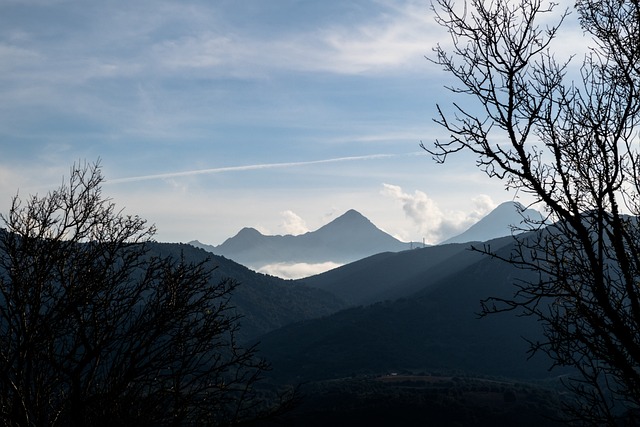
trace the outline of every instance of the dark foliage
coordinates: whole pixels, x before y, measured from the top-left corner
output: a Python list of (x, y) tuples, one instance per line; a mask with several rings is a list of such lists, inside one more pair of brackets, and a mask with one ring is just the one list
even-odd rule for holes
[(266, 422), (262, 426), (352, 426), (356, 425), (377, 426), (464, 426), (469, 427), (510, 426), (518, 427), (559, 426), (560, 393), (552, 387), (540, 384), (524, 383), (489, 377), (473, 377), (442, 372), (434, 374), (414, 373), (347, 378), (311, 383), (301, 388), (305, 398), (302, 404), (284, 417), (276, 424)]

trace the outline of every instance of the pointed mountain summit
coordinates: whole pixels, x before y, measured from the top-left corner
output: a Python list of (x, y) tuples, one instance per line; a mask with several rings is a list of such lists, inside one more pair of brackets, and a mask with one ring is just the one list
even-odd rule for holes
[(368, 241), (375, 237), (394, 245), (397, 240), (378, 228), (366, 217), (354, 209), (350, 209), (342, 215), (311, 233), (306, 233), (316, 236), (324, 236), (333, 239), (342, 241), (355, 240), (351, 243), (356, 244), (358, 240), (363, 239)]
[(224, 244), (226, 244), (228, 249), (232, 251), (237, 250), (242, 250), (242, 248), (256, 244), (260, 239), (264, 237), (259, 231), (253, 228), (249, 227), (245, 227), (238, 232), (234, 237), (226, 240)]
[(478, 222), (462, 233), (440, 243), (440, 244), (459, 243), (464, 243), (476, 241), (485, 241), (496, 238), (511, 235), (513, 227), (518, 228), (526, 228), (525, 219), (529, 219), (536, 222), (543, 221), (543, 217), (541, 213), (533, 209), (527, 209), (521, 204), (517, 202), (509, 201), (501, 204)]
[(353, 209), (350, 209), (342, 215), (332, 221), (319, 229), (320, 229), (332, 226), (338, 226), (346, 224), (352, 224), (356, 223), (365, 224), (369, 224), (374, 225), (366, 217), (359, 212)]
[(274, 263), (321, 263), (325, 262), (344, 263), (351, 262), (377, 253), (409, 249), (409, 244), (400, 241), (376, 227), (372, 222), (360, 213), (352, 209), (318, 229), (298, 236), (288, 235), (263, 235), (253, 228), (244, 228), (237, 234), (218, 246), (205, 245), (196, 241), (189, 243), (218, 255), (222, 255), (242, 264), (255, 268)]

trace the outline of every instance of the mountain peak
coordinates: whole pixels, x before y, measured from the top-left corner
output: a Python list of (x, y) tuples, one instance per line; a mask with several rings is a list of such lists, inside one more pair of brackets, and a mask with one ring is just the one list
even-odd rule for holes
[(371, 222), (366, 217), (359, 212), (353, 209), (350, 209), (340, 216), (336, 218), (333, 222), (340, 220), (345, 221), (362, 221)]
[(260, 241), (261, 238), (264, 237), (259, 231), (254, 228), (250, 227), (244, 227), (233, 237), (226, 240), (223, 244), (229, 251), (233, 251), (242, 250), (242, 248), (253, 245)]
[(342, 216), (355, 216), (364, 217), (362, 214), (354, 209), (349, 209), (349, 210), (345, 212)]
[(519, 231), (517, 227), (523, 227), (526, 219), (533, 221), (542, 221), (542, 214), (536, 210), (527, 208), (520, 203), (515, 201), (508, 201), (502, 203), (483, 218), (464, 232), (441, 243), (441, 244), (456, 243), (465, 243), (475, 241), (486, 241), (494, 238), (507, 236)]
[(227, 257), (256, 269), (268, 264), (279, 263), (322, 263), (326, 262), (341, 263), (349, 262), (382, 252), (406, 250), (408, 245), (398, 240), (379, 229), (368, 219), (356, 210), (350, 209), (319, 229), (296, 236), (289, 235), (283, 236), (263, 235), (258, 230), (251, 228), (244, 228), (233, 237), (228, 239), (222, 244), (214, 248), (214, 253)]
[(330, 231), (334, 233), (351, 232), (356, 229), (373, 229), (378, 230), (376, 226), (366, 217), (354, 209), (350, 209), (343, 214), (317, 230), (316, 232), (321, 234)]
[(250, 227), (244, 227), (237, 233), (236, 237), (241, 236), (247, 236), (251, 237), (256, 236), (262, 236), (262, 232), (261, 234), (257, 229)]
[(514, 201), (505, 201), (497, 206), (493, 211), (488, 214), (490, 215), (495, 214), (502, 211), (507, 211), (511, 212), (514, 210), (521, 212), (525, 211), (526, 209), (520, 202)]

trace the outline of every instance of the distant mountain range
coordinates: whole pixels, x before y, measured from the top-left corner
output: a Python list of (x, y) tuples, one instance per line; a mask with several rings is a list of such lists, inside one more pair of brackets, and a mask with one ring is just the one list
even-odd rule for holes
[[(252, 272), (225, 258), (214, 257), (229, 275), (238, 277), (244, 285), (239, 287), (234, 299), (248, 320), (249, 334), (260, 342), (261, 355), (272, 363), (273, 370), (269, 375), (273, 381), (286, 383), (324, 380), (389, 372), (458, 372), (462, 375), (488, 375), (508, 378), (549, 379), (567, 371), (547, 372), (551, 362), (541, 354), (528, 361), (526, 338), (535, 341), (542, 339), (540, 325), (535, 319), (507, 313), (479, 319), (480, 301), (488, 297), (509, 297), (514, 291), (513, 283), (519, 279), (534, 280), (536, 275), (472, 250), (470, 241), (481, 242), (506, 257), (515, 249), (511, 226), (520, 226), (524, 216), (539, 220), (540, 214), (509, 201), (499, 206), (482, 220), (465, 232), (449, 240), (463, 243), (448, 243), (408, 250), (400, 244), (395, 251), (388, 250), (389, 245), (401, 243), (380, 230), (362, 215), (352, 210), (318, 230), (301, 236), (265, 236), (253, 229), (245, 229), (215, 249), (232, 256), (253, 254), (252, 260), (265, 259), (267, 250), (282, 251), (294, 259), (319, 260), (338, 243), (350, 247), (334, 249), (341, 254), (365, 254), (383, 248), (387, 249), (321, 274), (293, 281), (285, 281)], [(256, 336), (263, 321), (267, 322), (262, 335)], [(370, 245), (358, 246), (359, 239), (363, 239)], [(302, 257), (294, 258), (295, 251), (304, 252)]]
[[(150, 255), (168, 255), (196, 263), (209, 258), (215, 267), (211, 281), (231, 278), (240, 282), (230, 301), (241, 316), (239, 339), (245, 343), (259, 342), (260, 356), (271, 363), (273, 369), (267, 373), (269, 385), (316, 382), (342, 387), (344, 378), (369, 378), (375, 383), (385, 373), (415, 373), (424, 378), (443, 374), (452, 384), (480, 378), (497, 388), (514, 387), (511, 378), (548, 380), (567, 371), (546, 371), (551, 362), (540, 354), (528, 360), (526, 337), (534, 342), (541, 339), (540, 324), (530, 317), (518, 317), (513, 312), (479, 319), (480, 301), (490, 296), (509, 298), (515, 290), (513, 284), (519, 279), (536, 280), (535, 274), (471, 250), (469, 241), (481, 241), (506, 258), (515, 248), (509, 225), (518, 225), (522, 219), (512, 202), (500, 206), (475, 226), (455, 238), (465, 243), (449, 243), (410, 250), (402, 243), (380, 230), (361, 214), (352, 210), (316, 231), (299, 236), (265, 236), (253, 229), (245, 229), (218, 247), (208, 247), (226, 256), (214, 255), (191, 244), (152, 243)], [(343, 257), (337, 259), (362, 258), (327, 272), (295, 281), (257, 273), (234, 261), (244, 259), (280, 261), (283, 254), (295, 260), (324, 261), (333, 253)], [(357, 407), (359, 395), (345, 405)], [(483, 237), (494, 234), (507, 236), (489, 240)], [(526, 399), (525, 391), (517, 391), (518, 399)], [(317, 396), (311, 395), (306, 400), (314, 405)], [(463, 393), (486, 393), (482, 389)], [(398, 403), (394, 410), (402, 411), (404, 407)], [(526, 215), (536, 215), (535, 211), (524, 211)], [(412, 385), (401, 389), (413, 392)], [(472, 395), (460, 394), (460, 400)]]
[[(372, 255), (390, 252), (399, 252), (423, 245), (403, 242), (381, 230), (363, 215), (355, 210), (350, 210), (317, 230), (300, 235), (264, 235), (254, 228), (244, 228), (234, 236), (217, 246), (210, 245), (195, 241), (190, 242), (191, 245), (228, 258), (257, 270), (266, 265), (278, 263), (329, 263), (346, 264)], [(484, 218), (464, 232), (443, 242), (442, 244), (481, 241), (510, 235), (513, 227), (520, 226), (524, 218), (541, 219), (540, 213), (531, 209), (525, 209), (517, 202), (504, 202)]]
[(254, 267), (275, 263), (320, 263), (329, 261), (342, 264), (354, 261), (378, 253), (390, 251), (394, 252), (409, 249), (411, 244), (400, 241), (376, 227), (372, 222), (355, 210), (350, 210), (317, 230), (300, 235), (264, 235), (254, 228), (244, 228), (236, 235), (217, 246), (208, 245), (197, 241), (189, 242), (194, 246), (199, 247), (215, 254), (224, 256), (242, 264)]
[(410, 250), (403, 244), (379, 229), (358, 212), (351, 210), (318, 230), (299, 236), (266, 236), (253, 229), (245, 229), (219, 246), (207, 248), (230, 258), (254, 262), (295, 260), (315, 262), (361, 256), (358, 260), (318, 275), (294, 281), (285, 281), (255, 273), (223, 258), (214, 258), (225, 267), (225, 273), (243, 282), (234, 298), (240, 310), (247, 316), (248, 336), (256, 337), (262, 321), (264, 334), (259, 336), (261, 354), (273, 364), (272, 379), (279, 381), (311, 381), (363, 374), (403, 370), (454, 371), (522, 378), (548, 378), (549, 360), (537, 357), (527, 363), (527, 343), (521, 338), (540, 339), (540, 325), (532, 318), (519, 318), (510, 313), (477, 319), (481, 299), (491, 296), (507, 296), (513, 291), (512, 282), (528, 273), (471, 250), (469, 241), (483, 242), (506, 255), (513, 249), (512, 226), (520, 227), (524, 216), (537, 220), (542, 218), (537, 211), (524, 209), (513, 201), (501, 205), (465, 232), (443, 244)]
[[(541, 396), (549, 395), (547, 384), (556, 384), (556, 377), (571, 372), (557, 368), (550, 372), (551, 361), (542, 353), (529, 358), (527, 339), (535, 342), (543, 339), (541, 325), (535, 319), (508, 312), (479, 319), (480, 301), (490, 296), (507, 298), (513, 295), (516, 280), (536, 280), (536, 274), (471, 250), (471, 242), (481, 242), (506, 258), (515, 249), (511, 226), (520, 227), (524, 216), (536, 220), (541, 219), (540, 214), (509, 201), (500, 206), (465, 232), (438, 245), (408, 250), (407, 245), (384, 233), (358, 212), (350, 211), (317, 231), (298, 236), (265, 236), (253, 229), (245, 229), (221, 245), (209, 249), (236, 260), (280, 262), (284, 259), (314, 262), (339, 259), (361, 258), (327, 272), (295, 281), (255, 273), (223, 257), (212, 257), (220, 266), (219, 277), (231, 276), (243, 282), (232, 299), (245, 316), (241, 330), (249, 329), (244, 337), (259, 343), (260, 356), (271, 362), (272, 370), (266, 374), (269, 387), (281, 384), (305, 384), (307, 412), (300, 415), (303, 422), (290, 425), (308, 425), (338, 402), (346, 407), (333, 421), (314, 425), (350, 425), (355, 423), (340, 424), (345, 418), (369, 414), (370, 425), (400, 425), (393, 415), (387, 415), (389, 422), (374, 423), (381, 418), (374, 413), (401, 392), (406, 393), (387, 406), (386, 414), (404, 413), (406, 398), (419, 399), (424, 388), (407, 380), (392, 389), (379, 378), (422, 378), (433, 383), (438, 392), (429, 394), (415, 407), (415, 426), (436, 418), (423, 402), (437, 402), (443, 388), (448, 403), (438, 409), (444, 411), (441, 420), (449, 421), (462, 411), (469, 415), (458, 425), (526, 425), (532, 415), (549, 415), (549, 406), (530, 392), (516, 386), (516, 381), (526, 381)], [(490, 422), (482, 408), (473, 409), (473, 398), (492, 394), (511, 409), (513, 417), (510, 422)], [(191, 247), (189, 256), (200, 257), (205, 251)], [(484, 381), (479, 389), (466, 386), (473, 381)], [(494, 401), (486, 410), (500, 416)], [(543, 417), (527, 425), (548, 425)], [(163, 245), (164, 250), (179, 251), (181, 247)], [(521, 408), (533, 408), (529, 414)], [(535, 406), (525, 406), (535, 399)], [(517, 402), (506, 400), (515, 396)]]

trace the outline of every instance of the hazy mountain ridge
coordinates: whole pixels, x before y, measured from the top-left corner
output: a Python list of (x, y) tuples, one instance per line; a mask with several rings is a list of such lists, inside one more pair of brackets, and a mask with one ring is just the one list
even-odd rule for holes
[[(256, 270), (268, 265), (282, 264), (287, 265), (299, 263), (318, 264), (323, 263), (346, 264), (368, 257), (387, 252), (399, 252), (425, 245), (408, 242), (402, 242), (376, 227), (371, 221), (355, 210), (351, 209), (329, 223), (316, 230), (299, 235), (264, 235), (254, 228), (246, 227), (218, 246), (208, 245), (195, 240), (191, 244), (215, 254), (224, 256)], [(479, 221), (461, 234), (445, 240), (442, 244), (484, 241), (513, 234), (513, 228), (524, 227), (523, 218), (530, 218), (535, 221), (542, 221), (542, 216), (537, 210), (527, 209), (517, 202), (504, 202)], [(306, 274), (313, 274), (322, 270), (311, 271)], [(301, 277), (294, 275), (287, 275), (284, 277)], [(270, 272), (274, 270), (264, 269)]]
[(378, 253), (390, 251), (402, 251), (410, 248), (410, 243), (402, 242), (376, 227), (372, 222), (355, 210), (350, 210), (341, 216), (316, 230), (300, 235), (265, 235), (252, 228), (243, 228), (239, 233), (217, 246), (207, 245), (197, 241), (189, 242), (194, 246), (199, 247), (215, 254), (224, 256), (242, 264), (255, 267), (275, 263), (318, 263), (325, 262), (348, 263)]

